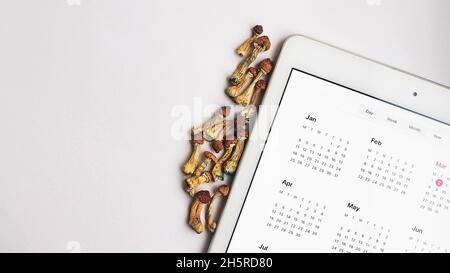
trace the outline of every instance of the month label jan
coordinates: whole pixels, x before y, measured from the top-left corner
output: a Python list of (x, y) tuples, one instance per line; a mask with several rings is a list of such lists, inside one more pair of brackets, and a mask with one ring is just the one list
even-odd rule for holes
[(310, 115), (309, 115), (304, 119), (314, 122), (318, 121), (317, 120), (316, 118)]

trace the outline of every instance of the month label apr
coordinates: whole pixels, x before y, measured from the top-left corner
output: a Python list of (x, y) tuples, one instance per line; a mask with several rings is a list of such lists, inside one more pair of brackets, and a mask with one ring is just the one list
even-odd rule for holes
[(282, 185), (286, 186), (287, 187), (292, 187), (293, 183), (286, 180), (283, 180)]

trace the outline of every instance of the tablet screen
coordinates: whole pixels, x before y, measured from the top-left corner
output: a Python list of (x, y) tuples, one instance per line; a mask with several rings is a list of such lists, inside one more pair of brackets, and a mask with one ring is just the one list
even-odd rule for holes
[(449, 209), (450, 203), (450, 130), (448, 125), (341, 85), (296, 69), (292, 69), (263, 152), (260, 157), (244, 202), (227, 248), (228, 252), (444, 252), (450, 251), (450, 213)]

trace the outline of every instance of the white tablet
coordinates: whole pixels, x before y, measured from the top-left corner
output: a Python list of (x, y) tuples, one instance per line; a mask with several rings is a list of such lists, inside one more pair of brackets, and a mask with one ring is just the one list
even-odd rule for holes
[[(409, 74), (304, 36), (293, 36), (285, 42), (265, 96), (262, 109), (243, 157), (217, 231), (210, 246), (209, 252), (450, 252), (450, 113), (450, 92), (449, 88)], [(275, 105), (276, 111), (263, 111), (270, 108)]]

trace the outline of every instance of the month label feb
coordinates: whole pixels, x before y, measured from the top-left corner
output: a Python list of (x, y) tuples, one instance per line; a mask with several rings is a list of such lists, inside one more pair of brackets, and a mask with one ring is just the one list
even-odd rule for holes
[(372, 138), (371, 141), (371, 143), (376, 144), (376, 145), (381, 146), (382, 144), (381, 140), (378, 140), (374, 138)]

